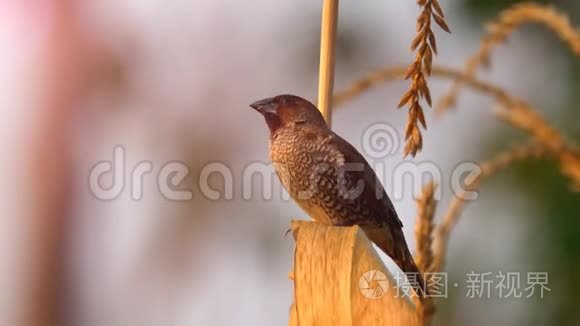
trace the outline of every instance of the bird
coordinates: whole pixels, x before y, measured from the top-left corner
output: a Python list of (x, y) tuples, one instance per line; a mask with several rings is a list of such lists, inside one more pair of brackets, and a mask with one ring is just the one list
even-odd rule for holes
[(316, 106), (307, 100), (295, 95), (283, 94), (253, 102), (250, 106), (262, 115), (270, 132), (269, 141), (269, 155), (275, 170), (281, 182), (292, 198), (311, 218), (320, 223), (333, 226), (359, 226), (368, 238), (393, 260), (405, 274), (411, 286), (420, 298), (424, 298), (427, 293), (424, 280), (411, 255), (404, 237), (401, 222), (391, 201), (375, 173), (361, 153), (352, 145), (330, 129)]

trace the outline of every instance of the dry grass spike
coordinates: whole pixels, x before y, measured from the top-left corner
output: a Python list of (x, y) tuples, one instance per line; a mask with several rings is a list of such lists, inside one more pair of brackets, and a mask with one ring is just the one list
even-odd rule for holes
[(408, 68), (405, 79), (411, 79), (411, 85), (401, 98), (398, 107), (409, 106), (409, 115), (405, 131), (405, 135), (406, 143), (404, 151), (406, 157), (409, 153), (413, 156), (422, 149), (422, 136), (419, 124), (426, 128), (427, 127), (422, 107), (420, 101), (423, 97), (430, 107), (432, 103), (430, 92), (425, 76), (431, 73), (433, 55), (437, 53), (436, 39), (431, 27), (431, 18), (446, 32), (451, 32), (445, 21), (443, 11), (437, 0), (417, 0), (417, 4), (423, 8), (417, 19), (417, 33), (411, 44), (411, 51), (416, 51), (415, 59)]
[[(336, 93), (333, 98), (333, 102), (336, 107), (341, 105), (370, 89), (379, 85), (397, 80), (405, 75), (407, 67), (403, 66), (396, 66), (374, 71), (353, 82), (349, 87)], [(432, 76), (454, 80), (460, 80), (477, 92), (494, 97), (501, 103), (510, 103), (517, 100), (511, 96), (504, 90), (492, 84), (468, 76), (461, 71), (446, 67), (440, 66), (433, 66), (431, 73)]]
[(571, 187), (571, 191), (580, 192), (580, 155), (577, 151), (573, 153), (563, 153), (560, 157), (561, 170), (563, 174), (571, 178), (574, 182)]
[(546, 122), (544, 118), (532, 110), (524, 103), (515, 103), (510, 107), (497, 107), (494, 111), (497, 116), (511, 125), (528, 133), (550, 150), (555, 157), (559, 160), (561, 167), (561, 172), (572, 180), (572, 190), (576, 191), (580, 191), (580, 151), (575, 147), (567, 143), (557, 130), (553, 128)]
[[(527, 23), (538, 23), (544, 25), (555, 33), (560, 39), (564, 41), (575, 55), (580, 56), (580, 30), (574, 28), (571, 24), (566, 14), (559, 12), (551, 7), (534, 3), (525, 3), (516, 5), (501, 12), (496, 20), (487, 25), (488, 33), (481, 41), (480, 47), (477, 53), (472, 56), (467, 60), (464, 70), (465, 74), (469, 77), (475, 76), (478, 66), (489, 66), (491, 61), (491, 54), (495, 47), (505, 42), (508, 36), (518, 27)], [(435, 109), (437, 114), (442, 114), (450, 108), (455, 106), (459, 92), (464, 83), (462, 80), (456, 80), (448, 92), (437, 104)]]
[[(518, 98), (511, 95), (503, 89), (492, 84), (477, 79), (462, 72), (444, 67), (433, 66), (432, 75), (437, 77), (448, 78), (465, 84), (477, 92), (493, 97), (496, 101), (502, 105), (503, 109), (495, 111), (497, 115), (515, 127), (532, 135), (546, 147), (550, 149), (560, 161), (562, 173), (573, 180), (572, 190), (580, 192), (580, 151), (565, 141), (564, 137), (534, 110), (529, 104)], [(405, 73), (405, 67), (393, 67), (373, 72), (352, 83), (350, 87), (335, 94), (335, 100), (337, 104), (342, 104), (371, 88), (390, 81), (394, 81)]]
[(510, 166), (515, 162), (535, 158), (544, 157), (548, 152), (546, 148), (534, 141), (527, 144), (516, 147), (509, 151), (501, 153), (486, 161), (479, 164), (480, 168), (479, 172), (474, 172), (466, 177), (464, 184), (464, 190), (456, 194), (452, 201), (441, 222), (437, 227), (435, 231), (434, 248), (434, 257), (432, 271), (437, 273), (442, 271), (447, 250), (450, 233), (456, 224), (460, 216), (463, 207), (466, 202), (467, 192), (476, 190), (484, 178), (487, 178)]
[[(434, 182), (430, 182), (423, 187), (421, 197), (417, 199), (417, 217), (415, 227), (415, 234), (417, 249), (414, 259), (426, 282), (427, 287), (430, 283), (426, 273), (430, 273), (432, 269), (433, 259), (433, 243), (434, 217), (437, 203), (434, 197), (437, 186)], [(429, 325), (432, 318), (435, 312), (435, 307), (431, 297), (426, 300), (417, 302), (418, 306), (418, 312), (423, 325)]]
[(423, 187), (421, 197), (417, 199), (417, 217), (415, 227), (415, 232), (417, 252), (414, 258), (419, 270), (424, 273), (426, 272), (430, 272), (433, 259), (432, 246), (432, 235), (434, 226), (433, 222), (437, 202), (434, 198), (434, 196), (437, 185), (432, 182), (430, 182)]

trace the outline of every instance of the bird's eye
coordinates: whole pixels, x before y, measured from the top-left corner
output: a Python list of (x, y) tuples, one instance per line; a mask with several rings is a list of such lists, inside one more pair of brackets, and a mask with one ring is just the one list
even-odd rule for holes
[(304, 124), (306, 121), (306, 119), (298, 119), (300, 120), (296, 120), (295, 123), (296, 124)]

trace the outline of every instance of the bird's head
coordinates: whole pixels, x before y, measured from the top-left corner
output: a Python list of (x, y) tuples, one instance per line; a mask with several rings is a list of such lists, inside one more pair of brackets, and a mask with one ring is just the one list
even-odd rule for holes
[(324, 118), (318, 109), (310, 102), (300, 97), (293, 95), (278, 95), (278, 96), (262, 99), (249, 105), (263, 115), (272, 135), (281, 128), (293, 125), (298, 125), (313, 126), (327, 128)]

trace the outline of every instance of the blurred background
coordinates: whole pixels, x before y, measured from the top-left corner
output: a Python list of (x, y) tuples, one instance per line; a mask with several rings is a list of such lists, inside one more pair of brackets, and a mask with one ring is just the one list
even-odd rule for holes
[[(255, 100), (281, 93), (292, 93), (314, 100), (316, 95), (321, 3), (317, 1), (209, 1), (111, 0), (91, 1), (55, 0), (0, 1), (0, 158), (0, 325), (287, 325), (293, 285), (287, 277), (292, 265), (293, 239), (284, 235), (292, 218), (306, 218), (294, 203), (283, 199), (276, 179), (272, 198), (264, 198), (255, 179), (256, 195), (242, 197), (243, 169), (253, 162), (268, 164), (268, 131), (262, 118), (247, 106)], [(528, 162), (511, 167), (484, 185), (477, 201), (469, 205), (452, 237), (448, 261), (449, 278), (465, 284), (467, 272), (549, 272), (549, 293), (527, 299), (467, 299), (465, 285), (450, 289), (449, 298), (442, 301), (436, 320), (438, 325), (579, 325), (580, 225), (580, 197), (568, 190), (568, 184), (552, 162)], [(491, 70), (479, 74), (539, 107), (545, 117), (572, 140), (580, 138), (580, 62), (546, 29), (533, 26), (519, 29), (493, 55)], [(335, 89), (340, 90), (359, 77), (378, 68), (409, 63), (413, 56), (408, 50), (419, 9), (414, 1), (342, 1), (340, 8)], [(450, 200), (450, 171), (461, 162), (483, 160), (525, 138), (488, 114), (493, 101), (468, 91), (461, 94), (457, 110), (437, 120), (429, 109), (424, 149), (415, 160), (436, 163), (442, 172), (440, 214)], [(485, 22), (516, 0), (441, 0), (452, 35), (437, 31), (439, 54), (434, 63), (461, 69), (466, 58), (477, 50)], [(394, 108), (408, 84), (402, 81), (375, 88), (334, 111), (332, 128), (360, 149), (361, 136), (369, 125), (384, 120), (401, 131), (408, 113)], [(111, 160), (116, 144), (125, 149), (124, 181), (139, 162), (151, 162), (154, 172), (144, 177), (142, 198), (134, 201), (129, 185), (114, 200), (102, 201), (91, 193), (88, 180), (91, 168), (101, 161)], [(158, 191), (156, 176), (165, 163), (183, 161), (191, 170), (181, 187), (193, 190), (193, 199), (179, 202), (167, 200)], [(221, 194), (217, 200), (206, 197), (199, 185), (203, 169), (210, 163), (222, 163), (232, 171), (233, 193), (227, 197), (222, 177), (210, 175), (209, 184)], [(405, 195), (394, 201), (412, 249), (416, 190), (400, 185)], [(545, 1), (568, 13), (574, 26), (580, 23), (580, 2), (573, 0)], [(435, 100), (446, 90), (450, 82), (434, 79), (429, 82)], [(384, 159), (387, 173), (404, 161), (400, 152)]]

